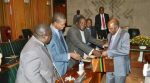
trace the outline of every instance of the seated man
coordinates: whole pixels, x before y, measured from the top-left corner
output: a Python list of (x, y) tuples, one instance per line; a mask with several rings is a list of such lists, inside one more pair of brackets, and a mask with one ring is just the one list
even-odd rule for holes
[[(98, 57), (99, 57), (101, 53), (98, 51), (87, 45), (88, 41), (89, 42), (98, 46), (101, 47), (100, 41), (97, 40), (92, 37), (91, 37), (89, 32), (86, 28), (86, 21), (84, 17), (80, 17), (77, 21), (77, 24), (69, 29), (69, 30), (66, 36), (66, 39), (68, 46), (70, 52), (76, 51), (78, 53), (83, 57), (83, 55), (86, 55), (84, 56), (93, 54)], [(73, 59), (70, 64), (70, 68), (71, 67), (75, 64), (75, 62)]]
[[(86, 18), (86, 27), (90, 34), (90, 36), (96, 39), (96, 38), (97, 35), (96, 30), (94, 26), (92, 26), (92, 19), (88, 18), (87, 20)], [(90, 47), (91, 46), (93, 48), (95, 48), (97, 46), (91, 43), (88, 43)]]

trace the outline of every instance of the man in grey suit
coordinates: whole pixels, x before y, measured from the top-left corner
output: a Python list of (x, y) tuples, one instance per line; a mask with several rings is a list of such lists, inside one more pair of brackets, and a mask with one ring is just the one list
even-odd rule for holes
[[(83, 17), (79, 17), (78, 21), (77, 19), (77, 23), (76, 25), (71, 27), (68, 32), (66, 36), (66, 39), (68, 46), (70, 52), (75, 51), (79, 53), (82, 57), (93, 54), (98, 57), (99, 57), (101, 53), (99, 52), (101, 51), (96, 50), (89, 46), (88, 47), (88, 43), (91, 43), (96, 45), (100, 47), (102, 47), (100, 43), (101, 42), (97, 40), (92, 37), (91, 36), (89, 32), (86, 28), (86, 19)], [(70, 66), (74, 65), (75, 63), (74, 59), (73, 61), (72, 59)]]
[(71, 58), (78, 60), (80, 60), (80, 56), (77, 54), (73, 52), (68, 53), (70, 52), (68, 52), (68, 47), (62, 34), (62, 31), (65, 26), (66, 20), (65, 16), (61, 13), (55, 13), (52, 20), (52, 23), (50, 27), (52, 30), (52, 39), (50, 43), (50, 44), (47, 45), (47, 47), (49, 51), (52, 55), (52, 58), (55, 64), (57, 70), (61, 76), (65, 74), (67, 70), (68, 62), (70, 59)]
[(17, 74), (16, 83), (54, 83), (56, 78), (56, 74), (53, 66), (51, 58), (45, 46), (45, 44), (48, 44), (50, 42), (51, 38), (51, 30), (48, 25), (41, 24), (35, 28), (35, 31), (33, 35), (24, 47), (21, 53), (19, 67)]
[(112, 19), (108, 22), (108, 28), (110, 33), (109, 33), (108, 37), (109, 47), (108, 45), (108, 50), (107, 50), (103, 52), (102, 53), (103, 56), (107, 56), (113, 58), (114, 64), (114, 72), (107, 72), (106, 75), (106, 83), (125, 83), (127, 73), (128, 75), (130, 71), (130, 65), (129, 54), (130, 48), (129, 35), (127, 31), (123, 30), (119, 27), (119, 21), (116, 19), (114, 18)]

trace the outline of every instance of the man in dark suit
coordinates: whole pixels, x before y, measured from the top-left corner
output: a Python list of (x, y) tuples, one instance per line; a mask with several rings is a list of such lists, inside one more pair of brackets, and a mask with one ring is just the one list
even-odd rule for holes
[(108, 31), (107, 24), (109, 20), (109, 15), (105, 13), (104, 12), (104, 7), (100, 7), (99, 10), (99, 15), (98, 13), (95, 17), (95, 27), (97, 31), (99, 39), (104, 39), (102, 38), (106, 39), (107, 37)]
[(44, 24), (37, 26), (33, 35), (24, 47), (21, 53), (19, 67), (17, 74), (16, 82), (14, 83), (54, 83), (56, 78), (56, 73), (54, 69), (54, 67), (52, 63), (52, 60), (49, 53), (48, 52), (45, 46), (45, 44), (48, 44), (50, 42), (52, 33), (50, 27), (49, 29), (49, 25), (42, 25)]
[[(70, 52), (75, 51), (81, 55), (82, 57), (93, 54), (94, 55), (98, 57), (99, 57), (101, 53), (99, 52), (101, 51), (96, 50), (93, 48), (87, 45), (87, 43), (92, 43), (100, 47), (102, 47), (100, 43), (101, 42), (97, 40), (92, 37), (91, 37), (89, 32), (86, 28), (86, 19), (84, 17), (80, 17), (77, 22), (77, 24), (71, 27), (68, 32), (66, 36), (66, 39), (68, 46)], [(71, 65), (76, 63), (74, 62), (73, 60)]]
[[(97, 35), (96, 30), (94, 26), (92, 26), (92, 19), (88, 18), (87, 20), (86, 18), (86, 27), (90, 34), (90, 36), (91, 36), (96, 39)], [(89, 43), (89, 47), (90, 45), (93, 49), (94, 48), (97, 46), (91, 43)]]

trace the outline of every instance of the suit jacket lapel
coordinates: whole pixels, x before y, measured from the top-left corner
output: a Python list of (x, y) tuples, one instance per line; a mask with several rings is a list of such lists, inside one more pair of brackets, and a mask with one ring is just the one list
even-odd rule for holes
[[(63, 41), (65, 45), (64, 49), (67, 51), (68, 51), (68, 48), (66, 43), (64, 37), (62, 37)], [(61, 33), (60, 31), (61, 36), (63, 36), (62, 31)]]
[(84, 30), (84, 34), (86, 42), (87, 44), (88, 38), (90, 36), (92, 35), (88, 34), (88, 30), (86, 30), (88, 29)]
[(108, 34), (108, 45), (110, 45), (112, 35), (110, 34)]
[(42, 46), (43, 51), (45, 52), (48, 57), (49, 57), (50, 61), (52, 61), (52, 59), (47, 49), (45, 48), (47, 47)]
[[(59, 45), (63, 47), (63, 50), (64, 48), (67, 52), (68, 50), (68, 48), (64, 38), (63, 36), (63, 42), (64, 40), (65, 47), (63, 46), (61, 41), (59, 41), (58, 40), (60, 40), (60, 37), (56, 34), (54, 30), (52, 29), (53, 38), (54, 36), (56, 41), (57, 40), (58, 44), (59, 42)], [(61, 34), (62, 36), (62, 33)]]
[(120, 38), (120, 36), (121, 30), (119, 30), (118, 34), (117, 34), (113, 44), (114, 45), (111, 47), (116, 49), (118, 45), (117, 45)]
[(80, 34), (80, 29), (77, 28), (77, 26), (75, 27), (77, 32), (77, 33), (80, 40), (81, 41), (82, 41), (81, 32)]

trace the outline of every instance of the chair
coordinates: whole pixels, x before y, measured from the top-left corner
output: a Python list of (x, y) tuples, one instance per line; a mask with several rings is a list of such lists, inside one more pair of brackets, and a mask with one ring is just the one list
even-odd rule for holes
[(7, 41), (11, 40), (11, 30), (9, 26), (0, 26), (0, 42), (9, 42)]
[(32, 31), (29, 29), (22, 29), (22, 31), (24, 38), (28, 38), (27, 39), (32, 36)]
[(131, 39), (139, 35), (140, 35), (140, 30), (136, 28), (129, 28), (128, 31), (130, 35), (130, 39)]

